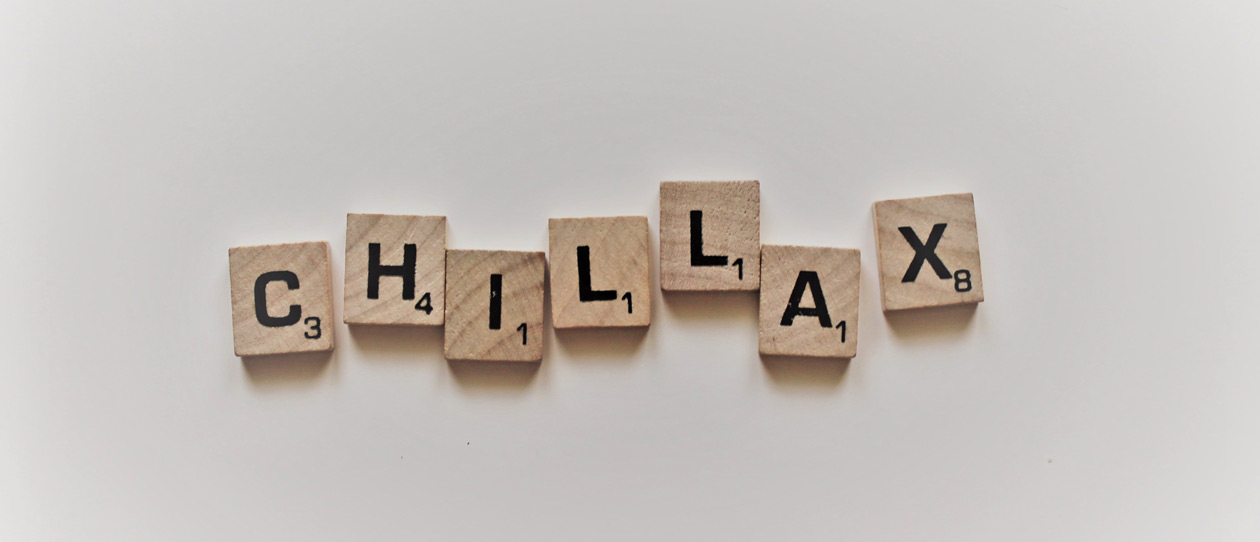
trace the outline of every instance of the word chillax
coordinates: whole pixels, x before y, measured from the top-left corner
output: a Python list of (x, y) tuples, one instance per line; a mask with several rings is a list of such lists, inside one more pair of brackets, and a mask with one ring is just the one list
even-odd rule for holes
[[(447, 359), (538, 362), (542, 359), (547, 255), (542, 252), (455, 250), (446, 248), (446, 217), (349, 214), (347, 220), (343, 322), (349, 325), (444, 326), (444, 352)], [(758, 181), (663, 182), (660, 187), (660, 284), (663, 291), (760, 291), (759, 351), (768, 355), (852, 358), (857, 354), (860, 252), (855, 249), (760, 244), (760, 193)], [(982, 302), (983, 292), (974, 204), (971, 193), (875, 202), (873, 209), (882, 306), (890, 311)], [(650, 326), (649, 235), (646, 216), (550, 219), (549, 224), (551, 323), (557, 329)], [(229, 254), (235, 352), (239, 357), (333, 350), (330, 250), (327, 241), (231, 248)]]

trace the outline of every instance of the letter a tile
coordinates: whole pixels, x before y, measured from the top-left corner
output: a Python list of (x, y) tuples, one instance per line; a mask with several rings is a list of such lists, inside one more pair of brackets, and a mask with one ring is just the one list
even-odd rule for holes
[(300, 243), (229, 248), (229, 260), (235, 353), (239, 357), (321, 351), (331, 351), (334, 347), (329, 243), (325, 242)]
[(540, 252), (449, 250), (447, 254), (447, 301), (444, 346), (445, 358), (453, 360), (519, 361), (540, 362), (543, 354), (544, 291), (546, 268), (546, 255)]
[(851, 358), (857, 354), (860, 278), (860, 252), (854, 249), (766, 245), (762, 249), (759, 319), (759, 352), (769, 355)]
[(446, 218), (441, 216), (412, 216), (369, 214), (347, 214), (344, 300), (343, 317), (346, 324), (382, 324), (424, 326), (443, 325), (445, 312)]
[(648, 222), (645, 216), (554, 219), (549, 220), (549, 238), (552, 314), (553, 327), (558, 329), (593, 327), (641, 327), (650, 325)]
[(974, 202), (971, 193), (882, 201), (874, 204), (873, 210), (882, 303), (884, 311), (978, 303), (984, 300)]
[(687, 182), (667, 181), (660, 184), (660, 277), (662, 291), (754, 291), (758, 289), (760, 273), (760, 194), (758, 181), (731, 181)]

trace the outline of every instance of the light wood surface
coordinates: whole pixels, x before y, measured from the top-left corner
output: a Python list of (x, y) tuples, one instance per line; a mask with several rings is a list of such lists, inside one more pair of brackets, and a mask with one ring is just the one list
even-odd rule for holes
[(229, 253), (234, 349), (237, 356), (252, 356), (333, 350), (334, 346), (330, 258), (330, 247), (326, 241), (229, 248)]
[(851, 358), (857, 354), (860, 281), (860, 252), (854, 249), (769, 245), (763, 245), (759, 314), (759, 350), (761, 354), (818, 357)]
[(746, 291), (758, 289), (760, 270), (760, 194), (758, 181), (705, 181), (697, 182), (667, 181), (660, 185), (660, 278), (662, 291)]
[(543, 352), (544, 288), (546, 276), (546, 255), (541, 252), (462, 250), (448, 250), (447, 255), (447, 310), (444, 334), (444, 350), (446, 359), (461, 360), (514, 361), (541, 361)]
[(887, 311), (977, 303), (984, 300), (976, 220), (972, 193), (882, 201), (873, 204), (882, 307)]
[[(348, 214), (346, 232), (345, 280), (343, 317), (346, 324), (376, 324), (430, 326), (443, 325), (445, 315), (445, 295), (446, 217), (367, 214)], [(377, 250), (378, 274), (371, 274), (370, 255)], [(411, 289), (401, 274), (410, 274)], [(409, 254), (415, 267), (407, 266)], [(376, 299), (369, 297), (375, 287)]]
[[(641, 327), (650, 325), (651, 315), (649, 234), (647, 218), (642, 216), (575, 218), (551, 219), (549, 223), (550, 288), (552, 323), (556, 329), (599, 327)], [(586, 271), (584, 280), (581, 272), (584, 266)]]

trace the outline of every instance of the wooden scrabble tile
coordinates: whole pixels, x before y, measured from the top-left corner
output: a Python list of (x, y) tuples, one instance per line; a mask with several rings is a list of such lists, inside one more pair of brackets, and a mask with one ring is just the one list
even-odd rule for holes
[(328, 242), (300, 243), (229, 248), (229, 259), (235, 352), (237, 356), (250, 356), (320, 351), (329, 351), (334, 348), (330, 258), (330, 251)]
[(446, 358), (456, 360), (541, 361), (543, 349), (544, 288), (546, 269), (546, 255), (540, 252), (449, 250), (446, 257), (447, 281), (447, 299), (444, 348)]
[(441, 216), (416, 216), (365, 214), (347, 214), (347, 222), (343, 319), (346, 324), (382, 324), (428, 326), (443, 325), (445, 312), (446, 218)]
[(762, 354), (819, 357), (853, 358), (857, 351), (860, 279), (860, 252), (855, 249), (767, 245), (762, 246), (759, 318), (759, 350)]
[(551, 219), (549, 223), (549, 238), (552, 314), (553, 327), (558, 329), (597, 327), (641, 327), (650, 325), (648, 222), (645, 216)]
[(660, 270), (661, 289), (668, 291), (729, 291), (758, 289), (760, 273), (760, 194), (758, 181), (668, 182), (660, 183)]
[(882, 304), (885, 311), (975, 303), (984, 301), (973, 194), (966, 193), (919, 198), (881, 201), (874, 204), (873, 210)]

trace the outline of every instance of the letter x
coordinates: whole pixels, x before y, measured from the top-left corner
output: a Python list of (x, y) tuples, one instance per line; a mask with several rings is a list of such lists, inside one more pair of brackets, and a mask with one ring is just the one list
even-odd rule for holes
[(952, 277), (945, 265), (935, 253), (936, 248), (940, 241), (946, 228), (947, 224), (939, 223), (934, 225), (925, 244), (920, 241), (917, 235), (911, 227), (899, 227), (899, 231), (915, 251), (915, 255), (906, 272), (901, 282), (906, 283), (915, 281), (925, 261), (930, 264), (937, 276), (943, 280)]

